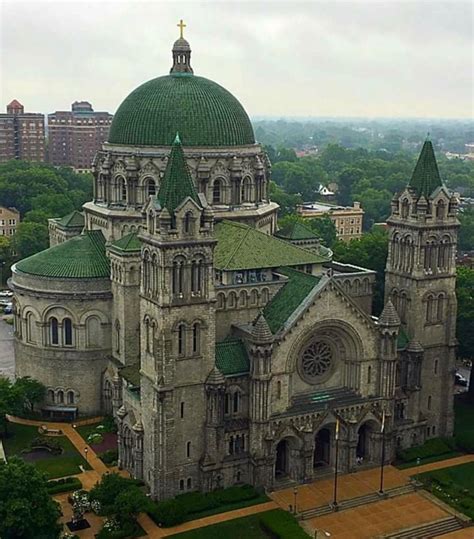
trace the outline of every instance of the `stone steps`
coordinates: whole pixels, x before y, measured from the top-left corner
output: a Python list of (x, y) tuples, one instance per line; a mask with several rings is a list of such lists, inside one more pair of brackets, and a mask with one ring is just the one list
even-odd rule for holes
[[(381, 495), (376, 492), (342, 501), (338, 503), (338, 511), (350, 509), (362, 505), (366, 505), (371, 503), (375, 503), (384, 499), (396, 497), (413, 492), (415, 489), (412, 484), (408, 484), (402, 486), (387, 490)], [(331, 513), (335, 510), (331, 504), (325, 505), (305, 510), (298, 514), (298, 519), (305, 520), (321, 516)]]
[[(462, 529), (463, 527), (462, 523), (455, 517), (451, 516), (431, 523), (418, 526), (399, 531), (394, 533), (381, 536), (384, 539), (429, 539), (444, 535), (448, 533)], [(473, 529), (473, 537), (474, 535), (474, 527)]]

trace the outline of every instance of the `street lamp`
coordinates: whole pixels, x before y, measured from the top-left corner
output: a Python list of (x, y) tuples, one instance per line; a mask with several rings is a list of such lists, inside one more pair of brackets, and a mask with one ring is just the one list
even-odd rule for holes
[(86, 446), (85, 449), (84, 448), (86, 463), (88, 459), (87, 460), (88, 453), (88, 449)]
[(294, 495), (294, 514), (298, 513), (297, 512), (297, 499), (298, 491), (297, 486), (295, 486), (293, 491)]

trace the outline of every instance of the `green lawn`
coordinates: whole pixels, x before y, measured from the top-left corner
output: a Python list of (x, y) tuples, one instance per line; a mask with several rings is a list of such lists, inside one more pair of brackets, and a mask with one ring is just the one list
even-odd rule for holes
[(464, 513), (474, 519), (474, 462), (464, 464), (424, 473), (416, 476), (433, 494), (459, 511)]
[(221, 513), (235, 510), (245, 508), (251, 506), (256, 505), (270, 501), (269, 497), (263, 494), (258, 497), (248, 500), (244, 500), (233, 503), (231, 503), (218, 507), (204, 511), (199, 512), (190, 514), (186, 516), (183, 522), (186, 522)]
[[(59, 442), (63, 450), (63, 454), (52, 458), (28, 461), (33, 464), (40, 470), (46, 473), (49, 479), (54, 479), (60, 477), (77, 474), (81, 472), (79, 466), (81, 465), (86, 469), (90, 469), (89, 465), (76, 449), (66, 436), (54, 437), (54, 439)], [(28, 449), (30, 444), (33, 439), (39, 436), (38, 427), (10, 423), (8, 426), (9, 437), (2, 439), (7, 458), (16, 455), (23, 459), (22, 450)]]
[(465, 450), (470, 452), (474, 452), (474, 405), (467, 402), (465, 395), (460, 395), (455, 398), (455, 435), (457, 443)]
[(76, 430), (86, 442), (89, 435), (96, 432), (96, 427), (102, 423), (99, 422), (88, 425), (78, 426)]
[[(175, 539), (268, 539), (274, 537), (278, 537), (281, 539), (309, 539), (309, 537), (299, 525), (292, 515), (280, 509), (277, 509), (258, 514), (232, 520), (170, 536)], [(263, 530), (262, 523), (263, 519), (272, 524), (273, 532)]]

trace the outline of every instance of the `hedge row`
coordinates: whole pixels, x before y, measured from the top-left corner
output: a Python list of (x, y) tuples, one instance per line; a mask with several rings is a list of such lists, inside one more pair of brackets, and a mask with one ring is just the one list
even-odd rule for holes
[(157, 503), (150, 507), (148, 514), (157, 525), (168, 527), (181, 523), (190, 515), (207, 511), (228, 505), (254, 499), (260, 496), (259, 492), (249, 485), (243, 485), (215, 491), (205, 494), (198, 492), (193, 492), (179, 495), (172, 499)]
[(309, 536), (306, 533), (299, 525), (295, 518), (287, 512), (280, 509), (276, 509), (261, 514), (259, 521), (262, 528), (268, 535), (274, 539), (308, 539)]
[(48, 493), (51, 495), (69, 491), (74, 490), (78, 490), (82, 488), (82, 484), (80, 480), (76, 477), (68, 477), (60, 479), (48, 481), (47, 484)]
[(112, 449), (104, 452), (99, 455), (99, 457), (104, 463), (105, 464), (109, 466), (113, 466), (117, 464), (118, 458), (118, 450), (116, 449)]
[(422, 460), (431, 457), (446, 454), (455, 450), (456, 444), (455, 440), (452, 438), (433, 438), (428, 440), (422, 445), (398, 451), (397, 455), (399, 460), (403, 462), (410, 462), (415, 461), (418, 459)]

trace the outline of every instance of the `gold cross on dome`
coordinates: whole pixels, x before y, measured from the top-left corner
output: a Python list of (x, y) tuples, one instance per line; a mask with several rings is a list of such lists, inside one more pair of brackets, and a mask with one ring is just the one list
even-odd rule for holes
[(183, 31), (186, 26), (188, 26), (183, 22), (182, 18), (179, 23), (179, 24), (176, 25), (180, 28), (180, 37), (182, 40), (183, 36)]

